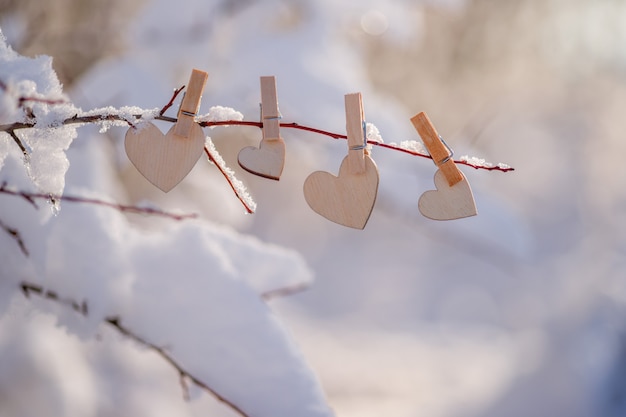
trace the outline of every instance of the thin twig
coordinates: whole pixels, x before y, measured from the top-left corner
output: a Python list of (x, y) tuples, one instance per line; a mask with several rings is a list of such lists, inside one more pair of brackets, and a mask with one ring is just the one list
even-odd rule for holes
[(261, 294), (261, 298), (265, 301), (269, 301), (276, 298), (284, 297), (292, 295), (309, 289), (310, 285), (309, 283), (300, 283), (293, 285), (275, 289), (267, 291)]
[(121, 324), (119, 317), (110, 317), (105, 318), (105, 322), (113, 327), (121, 333), (121, 334), (154, 351), (164, 360), (177, 370), (181, 378), (187, 378), (196, 385), (215, 397), (219, 401), (223, 403), (244, 417), (249, 417), (243, 410), (208, 386), (208, 385), (199, 379), (188, 371), (162, 348), (148, 341), (137, 335)]
[[(62, 125), (73, 124), (85, 124), (106, 121), (126, 121), (121, 116), (112, 114), (104, 114), (100, 115), (80, 116), (76, 115), (63, 121)], [(302, 130), (330, 137), (334, 139), (347, 139), (346, 135), (332, 132), (296, 123), (281, 123), (279, 127)], [(199, 122), (200, 126), (204, 127), (225, 126), (234, 126), (232, 125), (262, 127), (262, 123), (258, 122), (235, 120), (227, 120), (225, 121), (207, 121)], [(382, 143), (374, 141), (367, 141), (368, 144), (402, 152), (411, 155), (429, 159), (433, 159), (429, 154), (403, 148), (396, 145)], [(477, 169), (505, 172), (513, 171), (514, 167), (499, 165), (484, 165), (474, 164), (465, 160), (454, 160), (455, 163), (468, 166)], [(22, 129), (34, 127), (34, 123), (17, 123), (0, 125), (0, 131), (5, 131)], [(178, 119), (159, 115), (154, 119), (175, 123)], [(135, 115), (136, 119), (141, 119), (143, 115)]]
[(314, 133), (327, 136), (336, 139), (347, 139), (347, 135), (343, 134), (339, 134), (307, 126), (302, 125), (297, 123), (280, 123), (280, 127), (284, 128), (288, 128), (297, 129)]
[[(23, 107), (24, 102), (30, 101), (31, 102), (37, 102), (50, 105), (54, 105), (63, 104), (67, 103), (67, 100), (63, 99), (54, 99), (42, 97), (22, 96), (17, 98), (18, 107)], [(7, 91), (9, 87), (6, 83), (0, 80), (0, 90)]]
[(27, 158), (29, 154), (26, 148), (22, 142), (17, 135), (16, 135), (14, 130), (8, 130), (7, 132), (11, 137), (20, 149), (24, 157)]
[(18, 100), (18, 106), (21, 107), (23, 106), (24, 102), (37, 102), (45, 104), (52, 105), (66, 104), (68, 100), (62, 99), (56, 99), (42, 98), (25, 96), (23, 97), (19, 97)]
[(23, 254), (27, 257), (29, 257), (29, 252), (18, 230), (10, 227), (0, 220), (0, 229), (4, 230), (8, 234), (15, 240)]
[(3, 193), (16, 196), (22, 197), (36, 209), (40, 209), (36, 202), (34, 198), (26, 193), (19, 192), (11, 190), (6, 188), (8, 182), (4, 181), (0, 186), (0, 192)]
[[(296, 129), (307, 131), (337, 139), (347, 139), (347, 135), (335, 133), (295, 123), (281, 123), (280, 127)], [(391, 144), (368, 140), (367, 144), (372, 145), (405, 153), (414, 156), (416, 156), (433, 160), (429, 153), (423, 153)], [(498, 165), (477, 165), (465, 160), (454, 160), (454, 163), (468, 166), (477, 169), (481, 169), (491, 171), (499, 171), (504, 172), (513, 171), (514, 167), (505, 167)]]
[(262, 128), (263, 126), (262, 122), (247, 121), (239, 120), (223, 120), (221, 121), (207, 121), (199, 122), (200, 126), (204, 127), (227, 126), (235, 125), (242, 126), (250, 126), (255, 127)]
[[(208, 393), (243, 417), (250, 417), (242, 409), (211, 388), (205, 383), (188, 371), (162, 347), (158, 346), (135, 333), (121, 323), (121, 318), (117, 316), (104, 317), (104, 322), (115, 329), (124, 336), (152, 350), (156, 353), (166, 362), (178, 372), (183, 390), (183, 395), (185, 399), (189, 398), (188, 388), (185, 380), (187, 379)], [(88, 310), (86, 301), (78, 302), (68, 298), (61, 297), (54, 291), (46, 290), (39, 285), (26, 282), (21, 282), (20, 287), (25, 297), (29, 298), (31, 294), (35, 294), (41, 297), (61, 304), (69, 307), (76, 312), (86, 317), (88, 314)]]
[[(128, 121), (120, 115), (116, 114), (94, 114), (86, 116), (78, 116), (77, 114), (62, 121), (59, 125), (85, 124), (89, 124), (110, 121), (119, 121), (127, 123)], [(16, 122), (11, 124), (0, 125), (0, 131), (4, 131), (24, 129), (35, 128), (35, 122)], [(174, 123), (178, 120), (175, 118), (164, 116), (157, 116), (153, 119)], [(142, 114), (132, 115), (138, 120), (143, 118)]]
[(36, 207), (35, 200), (38, 199), (65, 201), (69, 202), (90, 204), (103, 206), (115, 209), (122, 212), (159, 216), (179, 221), (189, 219), (193, 219), (198, 217), (197, 213), (179, 214), (164, 211), (157, 208), (147, 207), (143, 207), (113, 203), (98, 199), (67, 195), (55, 195), (12, 190), (6, 187), (6, 182), (0, 185), (0, 193), (24, 198)]
[(163, 116), (166, 111), (172, 106), (176, 98), (185, 87), (185, 84), (177, 89), (175, 89), (171, 98), (169, 102), (160, 110), (159, 115), (159, 116)]
[(36, 284), (25, 282), (21, 282), (20, 287), (25, 297), (30, 298), (31, 293), (35, 294), (43, 298), (54, 301), (58, 303), (69, 307), (78, 313), (84, 316), (88, 316), (88, 309), (86, 301), (78, 302), (72, 299), (59, 296), (55, 291), (45, 289), (41, 286)]
[[(122, 116), (113, 114), (103, 114), (101, 115), (80, 116), (76, 115), (63, 121), (61, 125), (95, 123), (105, 121), (123, 121), (128, 122)], [(337, 139), (347, 139), (346, 135), (340, 134), (295, 123), (281, 123), (280, 127), (303, 130)], [(0, 131), (7, 131), (11, 135), (25, 155), (27, 155), (25, 148), (13, 131), (19, 129), (32, 128), (35, 126), (34, 122), (18, 123), (0, 125)], [(477, 169), (506, 172), (513, 171), (513, 167), (500, 164), (495, 165), (491, 164), (474, 164), (466, 160), (454, 160), (455, 163), (465, 165)], [(261, 128), (262, 122), (255, 122), (235, 120), (229, 120), (227, 121), (206, 121), (198, 123), (203, 127), (207, 127), (231, 125), (254, 126)], [(429, 159), (433, 158), (427, 153), (423, 153), (413, 150), (408, 149), (395, 145), (382, 143), (374, 141), (367, 141), (368, 144), (402, 152), (411, 155)], [(178, 119), (164, 116), (164, 114), (173, 104), (176, 98), (186, 86), (182, 86), (175, 90), (170, 100), (160, 111), (156, 119), (175, 123)], [(26, 101), (36, 101), (49, 104), (60, 104), (65, 102), (62, 100), (48, 99), (42, 98), (22, 97), (18, 99), (20, 106)], [(0, 80), (0, 89), (5, 90), (9, 87)], [(142, 115), (134, 115), (135, 118), (142, 119)]]
[(250, 205), (244, 196), (240, 191), (234, 184), (234, 178), (228, 173), (223, 165), (218, 161), (216, 156), (213, 155), (207, 146), (205, 146), (204, 150), (209, 160), (217, 167), (220, 172), (224, 177), (235, 194), (244, 207), (248, 214), (254, 214), (255, 208)]

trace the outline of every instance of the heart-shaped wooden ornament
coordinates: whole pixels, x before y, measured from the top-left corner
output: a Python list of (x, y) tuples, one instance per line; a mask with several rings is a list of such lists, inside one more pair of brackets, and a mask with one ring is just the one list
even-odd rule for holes
[(324, 171), (318, 171), (309, 175), (304, 184), (304, 196), (311, 209), (329, 220), (342, 225), (358, 229), (364, 228), (371, 214), (376, 199), (379, 181), (379, 176), (377, 166), (369, 155), (364, 155), (364, 170), (360, 173), (351, 172), (349, 157), (344, 158), (337, 177)]
[(280, 138), (277, 140), (262, 140), (259, 148), (253, 147), (246, 147), (241, 150), (238, 155), (238, 162), (242, 168), (251, 173), (269, 179), (279, 180), (283, 170), (285, 158), (285, 152), (286, 148), (283, 140)]
[(205, 141), (203, 130), (197, 123), (193, 123), (188, 139), (174, 134), (175, 124), (165, 136), (153, 123), (147, 122), (130, 129), (126, 132), (125, 145), (127, 156), (139, 172), (149, 181), (164, 192), (168, 192), (178, 184), (192, 169), (202, 154)]
[(419, 211), (426, 217), (435, 220), (450, 220), (468, 217), (476, 215), (477, 211), (474, 199), (469, 183), (461, 172), (462, 180), (450, 186), (442, 171), (438, 169), (435, 174), (434, 179), (436, 190), (430, 190), (423, 193), (420, 198), (418, 203)]

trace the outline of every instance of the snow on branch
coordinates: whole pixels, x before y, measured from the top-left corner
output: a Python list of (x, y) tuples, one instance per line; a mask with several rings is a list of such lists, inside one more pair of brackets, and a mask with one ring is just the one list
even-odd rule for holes
[[(190, 381), (236, 412), (243, 417), (249, 416), (239, 407), (221, 395), (187, 370), (172, 356), (163, 348), (149, 341), (137, 334), (127, 327), (122, 324), (122, 319), (118, 316), (110, 316), (104, 318), (104, 322), (124, 336), (155, 352), (157, 354), (177, 371), (179, 375), (184, 398), (188, 401), (189, 397), (188, 387), (185, 380)], [(54, 291), (48, 290), (39, 285), (27, 282), (21, 282), (20, 286), (23, 293), (26, 298), (30, 298), (32, 293), (40, 297), (68, 307), (80, 314), (84, 316), (88, 316), (89, 310), (86, 299), (80, 302), (72, 299), (63, 297)]]
[[(114, 126), (135, 126), (139, 121), (160, 120), (176, 124), (177, 118), (165, 116), (165, 112), (172, 107), (176, 99), (186, 86), (182, 86), (174, 90), (169, 101), (160, 109), (144, 110), (137, 107), (123, 107), (118, 109), (111, 107), (91, 110), (86, 112), (78, 111), (72, 116), (46, 123), (46, 128), (53, 128), (70, 125), (100, 124), (103, 132)], [(34, 112), (23, 104), (31, 101), (48, 105), (67, 104), (66, 99), (47, 98), (43, 96), (15, 96), (16, 107), (22, 109), (26, 117), (23, 121), (0, 125), (0, 130), (8, 134), (20, 149), (27, 164), (30, 159), (30, 148), (16, 135), (16, 130), (41, 128)], [(247, 213), (253, 213), (256, 209), (256, 204), (241, 181), (236, 178), (235, 174), (225, 163), (211, 140), (207, 136), (204, 150), (210, 162), (214, 163), (244, 207)], [(236, 125), (263, 128), (262, 122), (244, 121), (242, 114), (226, 107), (213, 106), (207, 115), (198, 116), (197, 121), (201, 127), (210, 127)], [(399, 144), (384, 142), (373, 124), (367, 123), (366, 144), (402, 152), (414, 156), (433, 159), (420, 141), (404, 141)], [(170, 214), (157, 209), (128, 206), (91, 199), (71, 196), (54, 196), (43, 194), (30, 194), (30, 198), (41, 198), (106, 205), (122, 211), (158, 215), (172, 218), (176, 220), (196, 216)], [(456, 163), (479, 169), (507, 172), (515, 169), (503, 163), (494, 164), (477, 157), (462, 156)], [(347, 140), (347, 135), (324, 130), (292, 122), (279, 124), (281, 128), (296, 129), (310, 132), (336, 139)], [(20, 194), (20, 192), (8, 190), (3, 183), (0, 192)], [(9, 87), (0, 79), (0, 90), (7, 92)], [(13, 235), (20, 243), (19, 236)], [(21, 193), (22, 197), (26, 197), (26, 193)], [(5, 231), (11, 230), (4, 227)]]
[[(102, 113), (83, 116), (76, 115), (61, 122), (62, 125), (99, 123), (115, 121), (124, 122), (129, 122), (118, 114), (112, 113)], [(400, 144), (379, 142), (368, 138), (368, 144), (428, 159), (432, 159), (428, 152), (415, 149), (414, 143), (421, 143), (417, 141), (407, 141)], [(476, 157), (463, 156), (459, 159), (454, 160), (455, 163), (468, 166), (477, 169), (506, 172), (513, 171), (513, 167), (503, 163), (494, 164)], [(328, 131), (292, 122), (290, 123), (280, 123), (280, 128), (296, 129), (319, 134), (335, 139), (347, 139), (347, 135)], [(218, 120), (214, 121), (202, 121), (198, 124), (203, 127), (230, 126), (250, 126), (262, 128), (262, 122), (258, 122), (239, 120)], [(36, 123), (19, 123), (0, 125), (0, 131), (13, 132), (19, 129), (34, 128)], [(178, 122), (176, 118), (165, 116), (160, 114), (152, 119), (174, 123)], [(149, 120), (140, 114), (133, 115), (138, 121), (143, 120)]]
[(233, 191), (243, 205), (249, 214), (253, 213), (256, 209), (256, 203), (249, 194), (246, 188), (241, 181), (237, 179), (233, 171), (226, 166), (225, 162), (221, 156), (217, 151), (209, 136), (205, 137), (205, 145), (204, 150), (210, 162), (214, 163), (220, 172), (225, 178)]
[[(179, 375), (181, 386), (185, 400), (189, 400), (190, 396), (187, 381), (189, 381), (211, 395), (224, 404), (243, 417), (249, 417), (249, 415), (238, 406), (220, 394), (186, 368), (164, 348), (149, 341), (122, 324), (122, 319), (118, 316), (106, 316), (103, 321), (122, 335), (151, 350), (161, 357), (162, 359), (176, 370)], [(46, 289), (40, 285), (29, 282), (22, 281), (19, 285), (22, 292), (27, 299), (34, 295), (49, 300), (64, 306), (68, 307), (77, 313), (85, 317), (89, 316), (89, 306), (86, 300), (79, 301), (61, 295), (55, 291)], [(261, 299), (267, 300), (290, 295), (308, 288), (308, 284), (301, 284), (288, 287), (275, 289), (267, 292), (261, 295)]]
[[(111, 107), (96, 109), (87, 112), (77, 111), (74, 115), (47, 123), (45, 128), (57, 128), (61, 126), (93, 124), (100, 124), (103, 132), (114, 126), (135, 126), (139, 121), (156, 120), (177, 123), (177, 118), (165, 116), (165, 112), (172, 107), (176, 99), (186, 86), (182, 86), (174, 91), (169, 101), (160, 109), (143, 110), (137, 107), (123, 107), (118, 109)], [(40, 128), (37, 118), (30, 108), (24, 106), (24, 103), (31, 101), (48, 105), (67, 104), (66, 99), (47, 98), (43, 96), (20, 96), (15, 98), (16, 106), (24, 111), (26, 117), (23, 121), (0, 125), (0, 132), (6, 132), (14, 141), (24, 156), (25, 162), (29, 161), (30, 153), (29, 148), (16, 134), (16, 130)], [(244, 185), (226, 165), (208, 136), (205, 147), (205, 152), (210, 162), (214, 163), (248, 213), (254, 213), (256, 204), (247, 191)], [(236, 125), (263, 128), (262, 122), (244, 121), (242, 114), (228, 108), (214, 105), (207, 115), (198, 116), (197, 121), (201, 127), (210, 127)], [(384, 142), (373, 124), (367, 124), (367, 144), (406, 153), (410, 155), (433, 159), (419, 141), (404, 141), (399, 144)], [(476, 169), (493, 170), (504, 172), (511, 171), (515, 169), (503, 163), (494, 164), (477, 157), (462, 156), (456, 163), (472, 167)], [(142, 212), (148, 214), (164, 215), (177, 219), (177, 217), (156, 210), (136, 208), (75, 197), (59, 197), (59, 199), (87, 202), (111, 206), (123, 211)], [(304, 130), (335, 139), (347, 140), (347, 135), (324, 130), (292, 122), (279, 124), (281, 128)], [(9, 87), (0, 79), (0, 90), (7, 92)]]
[[(129, 115), (127, 110), (136, 108), (129, 107), (118, 109), (111, 108), (99, 109), (74, 115), (59, 122), (59, 125), (63, 125), (119, 122), (126, 123), (131, 126), (136, 122), (154, 119), (173, 123), (177, 123), (177, 118), (170, 117), (163, 115), (173, 104), (176, 98), (186, 86), (182, 86), (174, 90), (173, 94), (168, 103), (157, 112), (151, 111), (146, 111)], [(391, 143), (384, 143), (378, 134), (377, 128), (372, 129), (373, 125), (369, 124), (367, 144), (405, 153), (410, 155), (433, 159), (418, 141), (404, 141), (399, 144)], [(198, 117), (198, 124), (203, 127), (229, 126), (233, 125), (263, 128), (262, 122), (244, 121), (239, 118), (225, 119), (221, 117), (211, 117), (211, 113), (207, 115)], [(502, 163), (494, 164), (477, 157), (464, 156), (453, 162), (477, 169), (492, 170), (504, 172), (513, 171), (514, 168)], [(290, 123), (280, 123), (280, 128), (296, 129), (310, 132), (336, 139), (347, 139), (347, 135), (324, 130), (292, 122)], [(14, 134), (14, 130), (34, 128), (36, 124), (36, 119), (31, 121), (0, 125), (0, 131), (9, 132), (19, 145), (19, 140)], [(28, 98), (22, 97), (18, 101), (35, 100), (45, 103), (52, 104), (64, 103), (64, 101), (47, 100), (43, 98)], [(227, 109), (217, 105), (212, 109)], [(4, 85), (0, 79), (0, 89)], [(237, 112), (224, 113), (230, 115)]]
[[(67, 100), (63, 98), (51, 98), (32, 96), (19, 96), (16, 101), (18, 107), (23, 107), (25, 102), (37, 102), (50, 105), (63, 104), (67, 103)], [(0, 79), (0, 90), (4, 91), (8, 91), (8, 86)]]

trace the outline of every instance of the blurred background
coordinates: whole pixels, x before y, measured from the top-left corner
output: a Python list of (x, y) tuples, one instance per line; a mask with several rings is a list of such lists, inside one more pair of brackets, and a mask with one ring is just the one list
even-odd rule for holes
[[(352, 231), (324, 220), (309, 209), (300, 191), (307, 174), (320, 169), (335, 173), (345, 153), (345, 143), (283, 128), (289, 155), (280, 183), (254, 177), (237, 167), (236, 156), (241, 147), (259, 144), (259, 130), (235, 127), (208, 132), (225, 159), (249, 188), (259, 206), (256, 215), (246, 215), (213, 167), (200, 163), (181, 185), (166, 196), (152, 188), (127, 161), (122, 147), (124, 129), (114, 128), (105, 134), (85, 129), (73, 146), (79, 150), (100, 138), (119, 175), (118, 201), (135, 202), (150, 199), (165, 207), (196, 211), (209, 220), (301, 252), (316, 275), (315, 284), (305, 292), (271, 302), (271, 307), (287, 326), (316, 374), (338, 416), (514, 417), (519, 416), (626, 416), (626, 179), (624, 130), (626, 105), (626, 2), (619, 0), (539, 0), (505, 1), (472, 0), (376, 1), (241, 0), (200, 2), (64, 0), (0, 0), (0, 28), (14, 49), (25, 56), (49, 55), (70, 97), (85, 110), (102, 106), (136, 105), (149, 108), (165, 105), (173, 88), (185, 83), (193, 66), (210, 72), (202, 109), (218, 104), (236, 108), (249, 120), (258, 120), (259, 75), (276, 75), (283, 119), (337, 132), (344, 132), (343, 94), (363, 91), (366, 120), (376, 125), (387, 143), (419, 139), (408, 118), (424, 110), (459, 156), (469, 154), (516, 167), (510, 174), (462, 169), (473, 188), (479, 216), (445, 223), (425, 219), (416, 209), (420, 193), (433, 188), (434, 165), (425, 160), (382, 149), (372, 150), (382, 176), (378, 200), (365, 231)], [(92, 349), (95, 372), (116, 376), (131, 389), (162, 366), (156, 358), (139, 371), (123, 371), (132, 361), (112, 356), (95, 341), (71, 349)], [(67, 346), (66, 334), (49, 323), (34, 322), (15, 337), (40, 334)], [(126, 415), (140, 400), (126, 399), (96, 415)], [(33, 390), (46, 389), (35, 368), (29, 381)], [(192, 401), (183, 415), (201, 415), (204, 409)], [(171, 401), (181, 401), (175, 378), (171, 378)], [(124, 353), (140, 357), (135, 347), (124, 346)], [(141, 227), (157, 227), (142, 219)]]

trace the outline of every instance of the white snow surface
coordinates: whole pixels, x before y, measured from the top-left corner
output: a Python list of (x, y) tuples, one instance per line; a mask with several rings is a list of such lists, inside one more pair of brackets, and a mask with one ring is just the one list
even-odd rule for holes
[[(0, 80), (6, 88), (0, 90), (0, 123), (28, 122), (27, 113), (20, 108), (20, 99), (60, 100), (66, 103), (52, 105), (34, 100), (23, 100), (23, 107), (29, 107), (36, 118), (37, 129), (20, 130), (16, 135), (31, 151), (27, 166), (31, 179), (40, 190), (52, 194), (61, 194), (64, 188), (64, 176), (69, 164), (65, 152), (77, 135), (75, 126), (67, 126), (58, 128), (63, 120), (76, 114), (77, 110), (63, 93), (61, 84), (51, 66), (52, 62), (50, 57), (42, 56), (35, 58), (29, 58), (18, 55), (6, 42), (0, 30)], [(4, 152), (0, 150), (0, 168), (4, 158)], [(52, 126), (54, 129), (45, 129)]]
[[(0, 195), (3, 221), (18, 230), (30, 254), (27, 259), (11, 236), (1, 232), (3, 273), (0, 310), (34, 317), (33, 330), (56, 325), (69, 334), (50, 336), (79, 358), (82, 350), (77, 341), (89, 346), (103, 333), (102, 319), (114, 316), (140, 336), (165, 349), (188, 370), (252, 416), (333, 416), (319, 383), (285, 329), (260, 298), (265, 292), (312, 283), (312, 271), (299, 253), (201, 220), (169, 224), (165, 219), (145, 230), (136, 228), (125, 216), (111, 208), (65, 202), (59, 215), (53, 217), (45, 201), (38, 201), (39, 211), (22, 198)], [(358, 91), (363, 92), (368, 139), (382, 143), (380, 128), (395, 137), (411, 133), (410, 123), (398, 123), (398, 118), (408, 120), (403, 109), (394, 102), (375, 95), (361, 64), (360, 52), (337, 40), (338, 29), (346, 22), (342, 7), (325, 4), (311, 7), (308, 18), (287, 36), (272, 28), (273, 11), (284, 7), (279, 1), (248, 5), (236, 14), (211, 21), (211, 16), (222, 14), (214, 3), (191, 0), (174, 6), (170, 1), (155, 0), (138, 19), (129, 38), (134, 47), (127, 54), (103, 62), (86, 75), (77, 90), (92, 110), (87, 111), (37, 104), (47, 126), (74, 115), (119, 114), (125, 121), (100, 121), (101, 131), (121, 137), (136, 113), (153, 118), (155, 109), (167, 102), (172, 87), (185, 82), (191, 67), (207, 69), (210, 73), (202, 104), (210, 109), (198, 120), (257, 120), (259, 99), (258, 75), (275, 74), (284, 121), (296, 121), (339, 132), (344, 130), (343, 94)], [(98, 196), (100, 192), (125, 197), (116, 181), (116, 163), (104, 160), (107, 153), (99, 135), (87, 133), (85, 141), (73, 149), (75, 171), (69, 170), (68, 190), (77, 195)], [(299, 235), (299, 242), (315, 227), (307, 246), (326, 245), (331, 252), (344, 253), (348, 265), (364, 246), (337, 244), (347, 238), (301, 207), (292, 209), (303, 200), (291, 197), (293, 190), (268, 207), (284, 203), (287, 209), (258, 213), (255, 223), (270, 226), (279, 221)], [(73, 377), (93, 381), (81, 388), (80, 401), (71, 401), (77, 392), (63, 385), (51, 395), (42, 395), (36, 407), (15, 401), (5, 406), (26, 415), (39, 406), (50, 411), (50, 415), (99, 415), (106, 408), (97, 392), (98, 385), (105, 384), (107, 373), (115, 373), (115, 366), (101, 374), (79, 359), (72, 369)], [(32, 295), (27, 305), (17, 287), (21, 281), (31, 282), (88, 305), (89, 313), (85, 318), (65, 306)], [(0, 176), (19, 189), (33, 190), (15, 146), (2, 135), (9, 156)], [(35, 152), (43, 147), (43, 131), (58, 144), (55, 149), (65, 150), (78, 126), (31, 131), (27, 143)], [(60, 194), (68, 167), (59, 155), (31, 176), (41, 181), (47, 172), (50, 184), (44, 184)], [(383, 199), (403, 212), (413, 206), (399, 182), (382, 186)], [(216, 27), (212, 35), (189, 41), (189, 22), (207, 18)], [(31, 61), (47, 69), (47, 84), (42, 82), (41, 94), (62, 94), (50, 66), (49, 57)], [(182, 403), (179, 386), (158, 389), (162, 393), (179, 392), (166, 407), (179, 415), (191, 415), (193, 408)], [(322, 276), (340, 276), (344, 267), (331, 260), (315, 271)], [(0, 382), (6, 388), (20, 371), (6, 363), (0, 375), (7, 375)], [(150, 409), (155, 393), (137, 394), (142, 412)], [(290, 146), (295, 159), (307, 154), (309, 159), (301, 168), (309, 167), (313, 153)], [(68, 377), (53, 370), (57, 362), (41, 368), (55, 380)], [(218, 208), (224, 198), (233, 198), (230, 192), (212, 196), (211, 204)], [(357, 275), (369, 282), (368, 264), (359, 262)], [(206, 193), (206, 179), (194, 187), (194, 194)], [(10, 60), (26, 60), (6, 48)], [(116, 405), (122, 410), (133, 408), (126, 400)], [(395, 167), (410, 166), (415, 161), (404, 159)], [(28, 340), (30, 332), (17, 334), (17, 340)], [(201, 46), (212, 54), (194, 53)], [(195, 392), (193, 403), (206, 397)], [(355, 16), (368, 12), (371, 7), (364, 7)], [(387, 155), (386, 160), (396, 161), (397, 155)], [(177, 380), (172, 370), (166, 378)], [(10, 104), (4, 114), (13, 115)], [(288, 244), (302, 251), (301, 244)], [(47, 91), (48, 83), (58, 90)], [(129, 164), (122, 156), (120, 166)], [(350, 22), (358, 26), (360, 17)], [(240, 113), (230, 107), (246, 109)], [(161, 59), (167, 50), (168, 61)]]
[(240, 121), (244, 118), (243, 114), (239, 112), (232, 108), (218, 105), (219, 106), (212, 106), (209, 110), (207, 114), (198, 116), (196, 120), (200, 122), (207, 121), (207, 122), (226, 121), (232, 120), (236, 121)]
[[(56, 292), (65, 298), (88, 303), (88, 314), (85, 318), (66, 306), (31, 297), (32, 305), (57, 317), (58, 324), (84, 340), (92, 339), (101, 329), (100, 323), (107, 317), (119, 317), (123, 325), (152, 343), (163, 347), (188, 370), (220, 394), (256, 416), (293, 415), (327, 416), (332, 414), (327, 408), (320, 390), (290, 338), (260, 297), (264, 292), (309, 282), (312, 274), (298, 254), (292, 251), (263, 243), (252, 237), (244, 237), (229, 229), (198, 221), (171, 222), (158, 234), (133, 229), (124, 215), (114, 209), (86, 204), (66, 203), (58, 216), (49, 216), (46, 201), (39, 201), (40, 208), (36, 209), (19, 197), (0, 195), (3, 222), (18, 229), (29, 251), (27, 258), (7, 234), (0, 234), (3, 247), (0, 310), (5, 312), (11, 302), (24, 298), (18, 289), (21, 282), (28, 282)], [(28, 186), (28, 178), (18, 176), (20, 162), (13, 151), (0, 175), (21, 189)], [(62, 397), (48, 399), (53, 409), (56, 401), (64, 401)], [(91, 391), (90, 396), (97, 398), (96, 391)], [(94, 159), (93, 166), (101, 165)], [(271, 401), (266, 398), (284, 398)]]
[[(19, 232), (15, 237), (3, 229), (0, 234), (2, 277), (0, 284), (0, 312), (18, 316), (26, 314), (50, 322), (50, 317), (69, 334), (87, 343), (101, 333), (104, 319), (114, 317), (141, 338), (164, 348), (182, 367), (250, 415), (261, 416), (332, 416), (319, 386), (288, 334), (262, 299), (264, 293), (291, 286), (307, 285), (313, 276), (299, 254), (202, 220), (165, 223), (160, 230), (140, 230), (133, 226), (125, 215), (112, 208), (90, 204), (64, 202), (62, 211), (54, 216), (45, 198), (31, 202), (19, 196), (0, 194), (2, 227)], [(135, 113), (154, 117), (155, 111), (136, 107), (100, 108), (87, 112), (78, 111), (63, 94), (48, 57), (24, 58), (12, 51), (2, 40), (0, 47), (0, 78), (7, 86), (2, 99), (3, 123), (27, 121), (16, 104), (20, 97), (62, 98), (68, 102), (62, 105), (34, 102), (32, 108), (36, 118), (36, 128), (15, 131), (31, 153), (26, 163), (19, 149), (7, 134), (2, 134), (0, 181), (10, 189), (24, 192), (62, 195), (70, 163), (66, 151), (77, 134), (77, 125), (59, 126), (63, 120), (74, 115), (113, 114), (121, 116), (125, 121), (105, 122), (105, 128), (132, 123)], [(38, 398), (36, 405), (19, 408), (20, 400), (2, 402), (0, 414), (14, 409), (13, 415), (30, 415), (34, 409), (44, 409), (49, 416), (101, 416), (106, 400), (98, 394), (97, 383), (82, 385), (78, 402), (69, 400), (78, 391), (64, 388), (73, 378), (92, 379), (100, 377), (79, 361), (68, 369), (70, 379), (60, 375), (60, 388)], [(70, 169), (68, 179), (71, 195), (111, 200), (100, 193), (116, 189), (114, 171), (104, 157), (106, 146), (94, 142), (71, 151), (78, 162), (74, 171)], [(0, 360), (0, 392), (17, 392), (26, 388), (13, 382), (20, 378), (21, 371)], [(21, 283), (29, 283), (58, 295), (59, 303), (31, 294), (29, 304), (24, 303), (24, 294), (19, 290)], [(88, 311), (85, 317), (68, 307), (67, 302), (85, 303)], [(215, 113), (237, 118), (236, 111), (221, 109)], [(15, 339), (3, 337), (0, 346), (11, 346)], [(0, 332), (3, 336), (11, 325), (10, 319)], [(27, 253), (21, 250), (18, 239), (22, 241)], [(54, 364), (41, 367), (51, 372)], [(177, 412), (185, 412), (182, 402)], [(28, 313), (34, 306), (39, 312)]]

